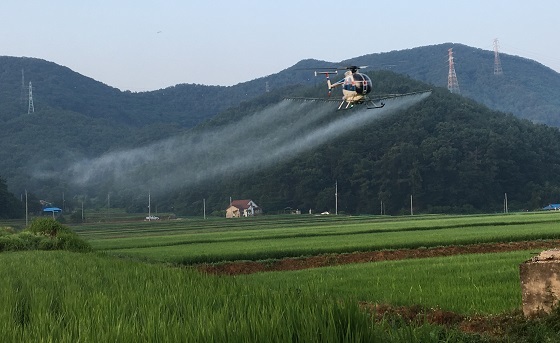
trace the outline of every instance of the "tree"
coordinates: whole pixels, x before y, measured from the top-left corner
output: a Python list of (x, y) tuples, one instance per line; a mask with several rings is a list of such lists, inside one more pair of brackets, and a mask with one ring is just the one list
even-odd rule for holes
[(5, 219), (21, 218), (24, 214), (24, 210), (22, 204), (12, 193), (8, 192), (6, 181), (0, 177), (0, 218)]

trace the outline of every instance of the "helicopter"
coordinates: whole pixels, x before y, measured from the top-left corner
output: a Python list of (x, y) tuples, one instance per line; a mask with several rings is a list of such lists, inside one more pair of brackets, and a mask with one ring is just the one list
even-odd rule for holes
[[(382, 108), (385, 104), (378, 99), (375, 100), (371, 99), (367, 96), (372, 90), (372, 82), (368, 75), (358, 72), (359, 69), (368, 67), (366, 66), (350, 66), (342, 68), (318, 68), (323, 71), (315, 71), (315, 76), (321, 75), (325, 75), (328, 88), (328, 98), (288, 98), (294, 100), (304, 100), (340, 102), (337, 110), (345, 110), (353, 108), (356, 105), (366, 105), (368, 109)], [(343, 95), (341, 100), (333, 98), (330, 98), (333, 88), (336, 88), (341, 86)], [(344, 74), (344, 78), (334, 83), (331, 82), (330, 75), (337, 74), (339, 70), (346, 70)]]
[[(358, 72), (359, 69), (368, 67), (366, 66), (350, 66), (344, 68), (332, 69), (325, 71), (315, 71), (315, 76), (322, 74), (326, 76), (326, 78), (328, 89), (328, 95), (330, 96), (333, 88), (341, 86), (343, 95), (342, 100), (338, 108), (338, 110), (351, 108), (358, 104), (365, 104), (368, 109), (382, 108), (385, 104), (382, 102), (377, 103), (366, 95), (372, 91), (372, 82), (368, 75)], [(332, 84), (331, 82), (329, 74), (338, 74), (338, 70), (342, 70), (347, 70), (344, 74), (344, 78)], [(329, 99), (324, 99), (328, 101), (333, 101)]]
[[(385, 106), (383, 100), (395, 98), (427, 92), (431, 92), (431, 90), (425, 91), (402, 94), (388, 94), (371, 99), (368, 95), (372, 90), (372, 81), (368, 75), (359, 72), (359, 70), (368, 66), (350, 66), (341, 68), (315, 68), (315, 76), (321, 75), (325, 75), (328, 88), (328, 98), (306, 98), (302, 97), (296, 98), (287, 98), (294, 100), (306, 100), (319, 101), (340, 102), (337, 110), (347, 110), (355, 107), (355, 105), (364, 105), (369, 109), (378, 109)], [(333, 88), (342, 86), (342, 99), (330, 98)], [(334, 83), (331, 82), (330, 75), (334, 74), (337, 75), (339, 70), (346, 70), (344, 74), (344, 78)]]

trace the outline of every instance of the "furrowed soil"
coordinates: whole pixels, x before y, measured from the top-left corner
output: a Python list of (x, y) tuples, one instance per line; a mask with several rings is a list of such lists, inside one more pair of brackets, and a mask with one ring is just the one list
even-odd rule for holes
[(261, 261), (234, 261), (211, 264), (201, 264), (197, 266), (198, 270), (206, 273), (224, 275), (231, 275), (248, 274), (262, 272), (297, 270), (347, 264), (407, 259), (450, 256), (464, 254), (493, 253), (535, 249), (535, 254), (539, 254), (540, 250), (560, 247), (560, 240), (540, 240), (538, 241), (527, 241), (503, 243), (490, 243), (466, 245), (411, 249), (389, 250), (335, 254), (326, 254), (314, 256)]

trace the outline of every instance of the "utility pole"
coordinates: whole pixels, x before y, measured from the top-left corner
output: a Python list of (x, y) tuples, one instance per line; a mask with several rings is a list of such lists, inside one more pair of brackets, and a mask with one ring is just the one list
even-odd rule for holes
[(204, 219), (206, 219), (206, 205), (205, 198), (203, 198), (203, 211)]
[(508, 211), (508, 204), (507, 193), (504, 193), (504, 213), (506, 213), (507, 215)]
[(335, 215), (338, 215), (338, 195), (337, 180), (335, 183)]
[(28, 225), (28, 194), (26, 189), (25, 192), (25, 212), (26, 224), (26, 228)]
[(148, 221), (151, 221), (151, 193), (149, 190), (149, 200), (148, 198), (149, 202), (148, 207), (149, 210)]
[(460, 91), (458, 81), (455, 70), (453, 54), (452, 48), (451, 47), (448, 51), (449, 72), (448, 75), (448, 90), (452, 93), (456, 94), (460, 94)]
[(503, 72), (499, 55), (499, 50), (498, 39), (496, 38), (493, 43), (494, 49), (494, 75), (503, 75)]
[(410, 214), (413, 215), (413, 195), (410, 195)]
[(110, 203), (110, 193), (108, 193), (107, 198), (107, 221), (109, 221), (109, 217)]

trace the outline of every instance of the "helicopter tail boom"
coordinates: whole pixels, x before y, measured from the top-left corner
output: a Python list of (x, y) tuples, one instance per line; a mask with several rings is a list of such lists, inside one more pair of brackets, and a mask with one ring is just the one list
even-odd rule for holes
[[(331, 91), (333, 87), (333, 83), (332, 85), (329, 75), (330, 74), (338, 74), (338, 72), (337, 70), (333, 70), (331, 71), (325, 71), (323, 72), (319, 71), (315, 71), (315, 76), (317, 76), (320, 74), (322, 74), (326, 76), (327, 84), (329, 93), (328, 91), (328, 93), (329, 97), (331, 95)], [(335, 85), (336, 87), (336, 84)]]

